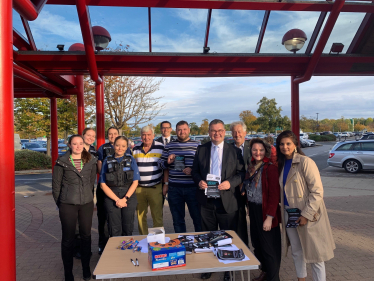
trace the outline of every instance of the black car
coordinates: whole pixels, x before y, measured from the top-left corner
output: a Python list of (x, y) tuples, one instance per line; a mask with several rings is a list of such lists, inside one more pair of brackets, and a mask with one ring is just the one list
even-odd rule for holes
[(374, 133), (365, 133), (365, 135), (364, 133), (360, 139), (361, 140), (365, 140), (374, 139)]

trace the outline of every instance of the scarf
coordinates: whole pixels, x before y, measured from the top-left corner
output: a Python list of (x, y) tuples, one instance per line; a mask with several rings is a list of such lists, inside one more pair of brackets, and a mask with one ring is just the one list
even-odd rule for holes
[(255, 188), (257, 188), (258, 182), (260, 178), (261, 174), (259, 169), (264, 165), (264, 164), (269, 162), (269, 159), (266, 157), (263, 158), (263, 160), (256, 164), (256, 161), (252, 158), (248, 165), (248, 168), (245, 179), (249, 179), (251, 177), (258, 171), (257, 173), (252, 180), (252, 183), (254, 180), (255, 184)]

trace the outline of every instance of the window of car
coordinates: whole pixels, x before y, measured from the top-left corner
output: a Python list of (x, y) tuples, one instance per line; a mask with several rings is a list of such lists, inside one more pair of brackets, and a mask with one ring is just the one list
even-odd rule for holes
[(340, 146), (335, 150), (339, 151), (345, 151), (356, 150), (360, 150), (360, 143), (346, 143), (348, 144), (344, 144)]
[(374, 151), (374, 142), (363, 142), (361, 144), (363, 152), (364, 151)]

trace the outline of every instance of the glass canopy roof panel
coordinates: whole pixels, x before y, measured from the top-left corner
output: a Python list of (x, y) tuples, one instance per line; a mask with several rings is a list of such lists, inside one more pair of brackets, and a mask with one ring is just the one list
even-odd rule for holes
[(111, 41), (107, 47), (109, 51), (127, 50), (137, 52), (148, 52), (149, 49), (148, 44), (148, 9), (146, 8), (119, 7), (89, 6), (91, 22), (91, 26), (100, 26), (106, 29), (111, 34)]
[[(202, 53), (204, 38), (207, 13), (207, 10), (201, 9), (176, 9), (172, 8), (168, 9), (162, 8), (151, 8), (152, 50), (154, 52), (183, 52)], [(148, 34), (145, 39), (148, 40)]]
[(320, 12), (290, 11), (271, 11), (267, 27), (265, 33), (260, 53), (290, 53), (282, 44), (282, 38), (286, 32), (292, 29), (300, 29), (306, 33), (307, 39), (303, 47), (298, 53), (303, 53), (306, 49), (315, 27), (320, 14)]
[[(214, 52), (221, 53), (253, 53), (255, 50), (265, 11), (225, 10), (212, 10), (210, 30), (208, 43), (208, 47), (210, 47), (210, 53)], [(204, 23), (204, 30), (205, 32), (206, 23)]]
[(83, 43), (77, 12), (76, 7), (67, 5), (45, 5), (36, 20), (29, 22), (30, 28), (32, 32), (35, 43), (38, 50), (49, 51), (57, 51), (56, 45), (60, 44), (65, 45), (65, 52), (73, 43)]
[[(340, 13), (325, 47), (323, 53), (329, 53), (331, 49), (333, 43), (342, 43), (344, 46), (342, 53), (346, 53), (357, 31), (361, 24), (364, 17), (365, 17), (365, 13), (353, 13), (344, 12)], [(318, 38), (316, 42), (318, 42), (319, 36)], [(320, 32), (322, 33), (323, 28)], [(325, 24), (327, 20), (326, 17)]]

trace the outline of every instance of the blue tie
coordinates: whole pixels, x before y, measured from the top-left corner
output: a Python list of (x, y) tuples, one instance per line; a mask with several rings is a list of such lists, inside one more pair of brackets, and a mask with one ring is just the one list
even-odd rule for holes
[(212, 168), (211, 170), (213, 175), (220, 176), (219, 169), (220, 165), (219, 156), (219, 147), (215, 145), (214, 146), (214, 153), (212, 159)]

